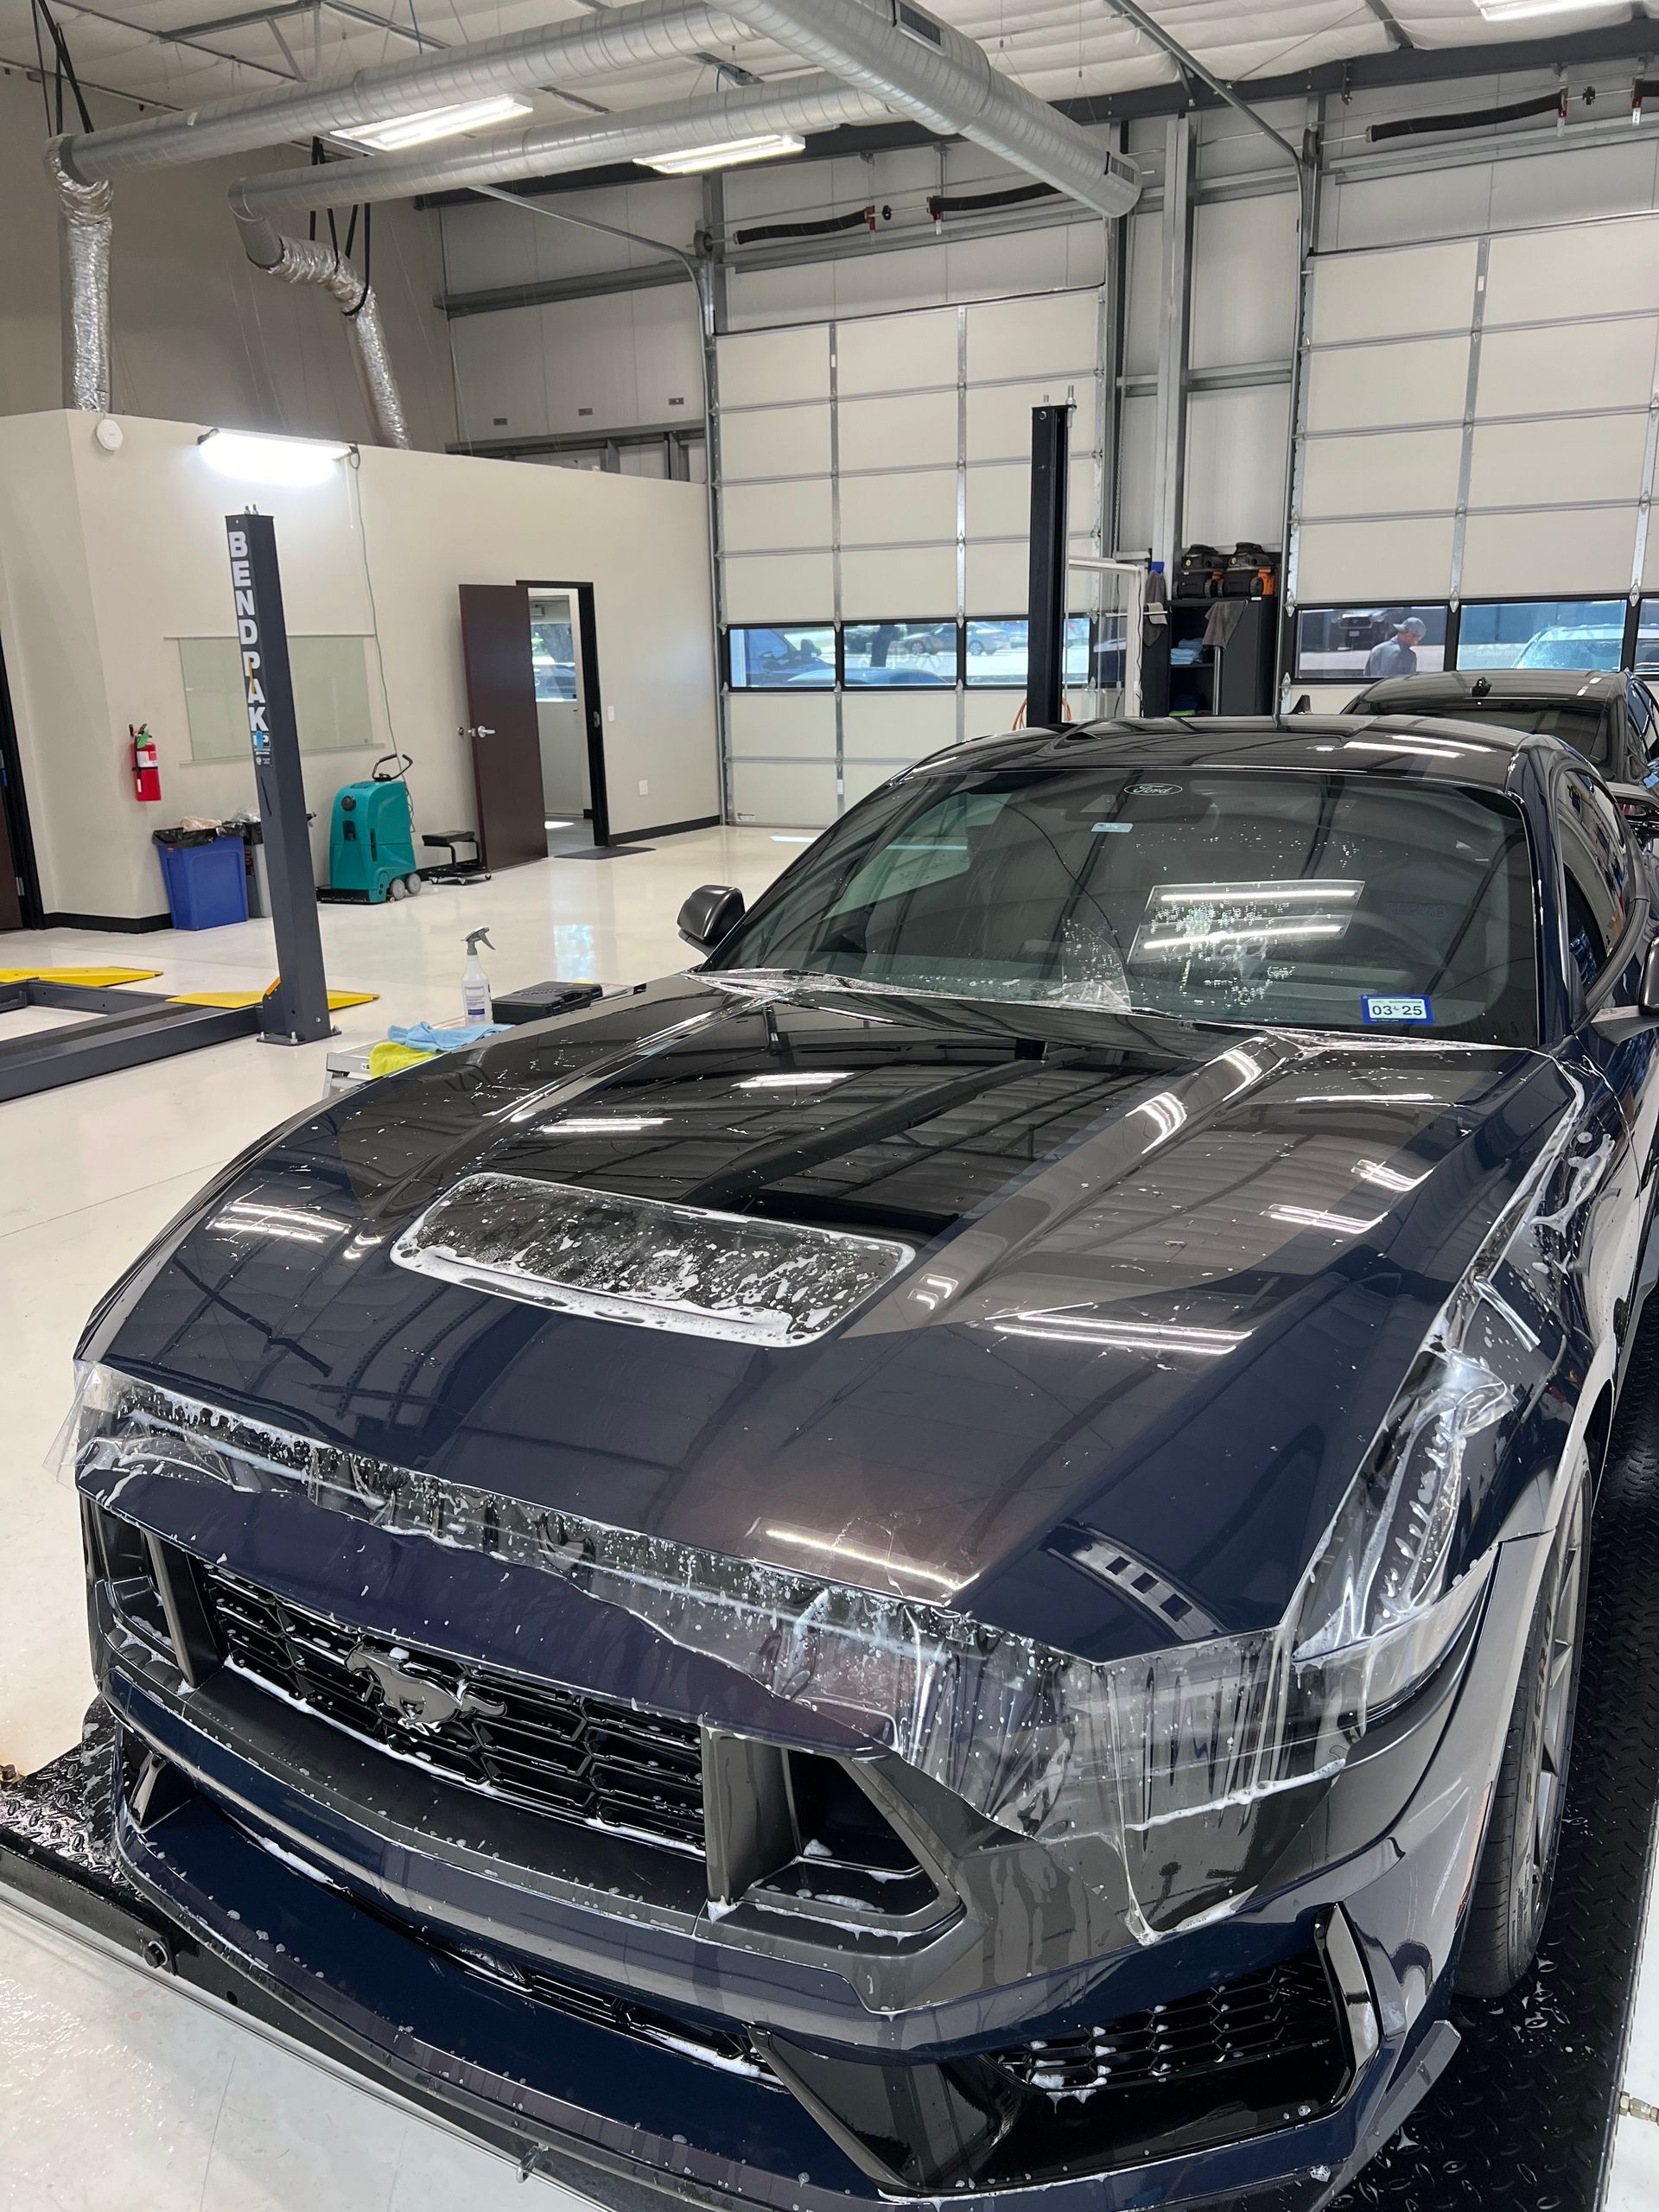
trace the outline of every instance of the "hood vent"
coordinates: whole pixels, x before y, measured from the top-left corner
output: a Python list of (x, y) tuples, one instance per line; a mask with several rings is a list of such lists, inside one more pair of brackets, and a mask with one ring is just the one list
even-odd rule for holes
[(431, 1205), (397, 1241), (391, 1255), (399, 1266), (486, 1293), (592, 1318), (779, 1348), (810, 1344), (842, 1322), (914, 1257), (905, 1243), (493, 1173), (467, 1176)]

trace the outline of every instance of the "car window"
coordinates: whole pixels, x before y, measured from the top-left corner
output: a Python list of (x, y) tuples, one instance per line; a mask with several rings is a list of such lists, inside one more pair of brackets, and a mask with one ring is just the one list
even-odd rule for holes
[(1586, 987), (1599, 974), (1625, 925), (1631, 894), (1630, 852), (1621, 817), (1606, 793), (1587, 776), (1568, 770), (1560, 779), (1555, 810), (1564, 874), (1569, 952)]
[(1556, 736), (1600, 767), (1607, 762), (1611, 740), (1607, 709), (1599, 702), (1571, 699), (1542, 701), (1494, 696), (1484, 698), (1461, 697), (1420, 699), (1402, 691), (1376, 700), (1356, 701), (1354, 711), (1409, 714), (1414, 716), (1493, 723), (1517, 732)]
[(1347, 773), (1068, 767), (919, 771), (875, 794), (831, 829), (722, 947), (715, 968), (826, 975), (874, 988), (1357, 1030), (1389, 1028), (1517, 1044), (1537, 1034), (1533, 877), (1523, 822), (1512, 801), (1429, 781)]
[(1643, 755), (1650, 760), (1659, 749), (1659, 705), (1646, 684), (1633, 677), (1627, 688), (1627, 705)]

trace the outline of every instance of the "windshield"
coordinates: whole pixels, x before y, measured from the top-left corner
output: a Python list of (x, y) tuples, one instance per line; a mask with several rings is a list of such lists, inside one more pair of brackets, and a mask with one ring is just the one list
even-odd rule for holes
[(920, 772), (875, 795), (828, 832), (721, 946), (711, 970), (778, 970), (842, 978), (868, 987), (1249, 1021), (1528, 1042), (1536, 1036), (1532, 875), (1522, 820), (1511, 803), (1430, 784), (1293, 772), (1077, 768)]
[[(1467, 697), (1422, 700), (1414, 696), (1389, 711), (1408, 712), (1414, 718), (1491, 721), (1516, 732), (1553, 736), (1573, 747), (1592, 761), (1605, 767), (1608, 756), (1607, 719), (1605, 708), (1596, 702), (1568, 699), (1541, 701), (1496, 696), (1483, 699)], [(1358, 711), (1378, 711), (1374, 708), (1360, 708)]]

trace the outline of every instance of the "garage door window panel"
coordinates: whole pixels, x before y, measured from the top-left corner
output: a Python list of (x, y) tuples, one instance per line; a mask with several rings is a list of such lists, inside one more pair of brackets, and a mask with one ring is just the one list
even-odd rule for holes
[(1622, 664), (1626, 603), (1623, 599), (1497, 601), (1465, 603), (1460, 613), (1455, 665), (1463, 671), (1487, 668), (1535, 668), (1541, 670), (1616, 669)]
[(833, 625), (815, 626), (759, 626), (734, 627), (728, 632), (729, 680), (734, 690), (790, 690), (833, 688), (836, 681), (836, 632)]
[(957, 624), (926, 618), (849, 624), (843, 628), (843, 683), (849, 688), (890, 689), (953, 687), (957, 680), (958, 632)]
[(1297, 609), (1294, 679), (1300, 682), (1374, 681), (1386, 677), (1443, 671), (1445, 665), (1450, 610), (1445, 603), (1393, 602), (1303, 607)]

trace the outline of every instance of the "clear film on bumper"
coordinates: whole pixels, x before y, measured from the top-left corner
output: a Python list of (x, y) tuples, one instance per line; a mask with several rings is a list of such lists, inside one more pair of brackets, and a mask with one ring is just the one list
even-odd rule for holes
[[(1135, 1934), (1145, 1941), (1244, 1901), (1253, 1824), (1268, 1802), (1334, 1778), (1371, 1720), (1419, 1685), (1444, 1655), (1479, 1598), (1490, 1560), (1465, 1560), (1466, 1519), (1533, 1400), (1540, 1339), (1554, 1327), (1535, 1294), (1576, 1199), (1571, 1169), (1560, 1160), (1565, 1121), (1445, 1309), (1278, 1626), (1097, 1664), (976, 1621), (961, 1605), (931, 1604), (678, 1544), (389, 1465), (240, 1418), (99, 1367), (85, 1370), (62, 1451), (81, 1488), (118, 1512), (124, 1477), (139, 1475), (289, 1494), (410, 1540), (468, 1549), (550, 1573), (763, 1688), (856, 1731), (1014, 1835), (1046, 1843), (1101, 1837), (1122, 1857)], [(1231, 1871), (1204, 1901), (1165, 1878), (1185, 1822), (1207, 1823), (1209, 1866)]]

